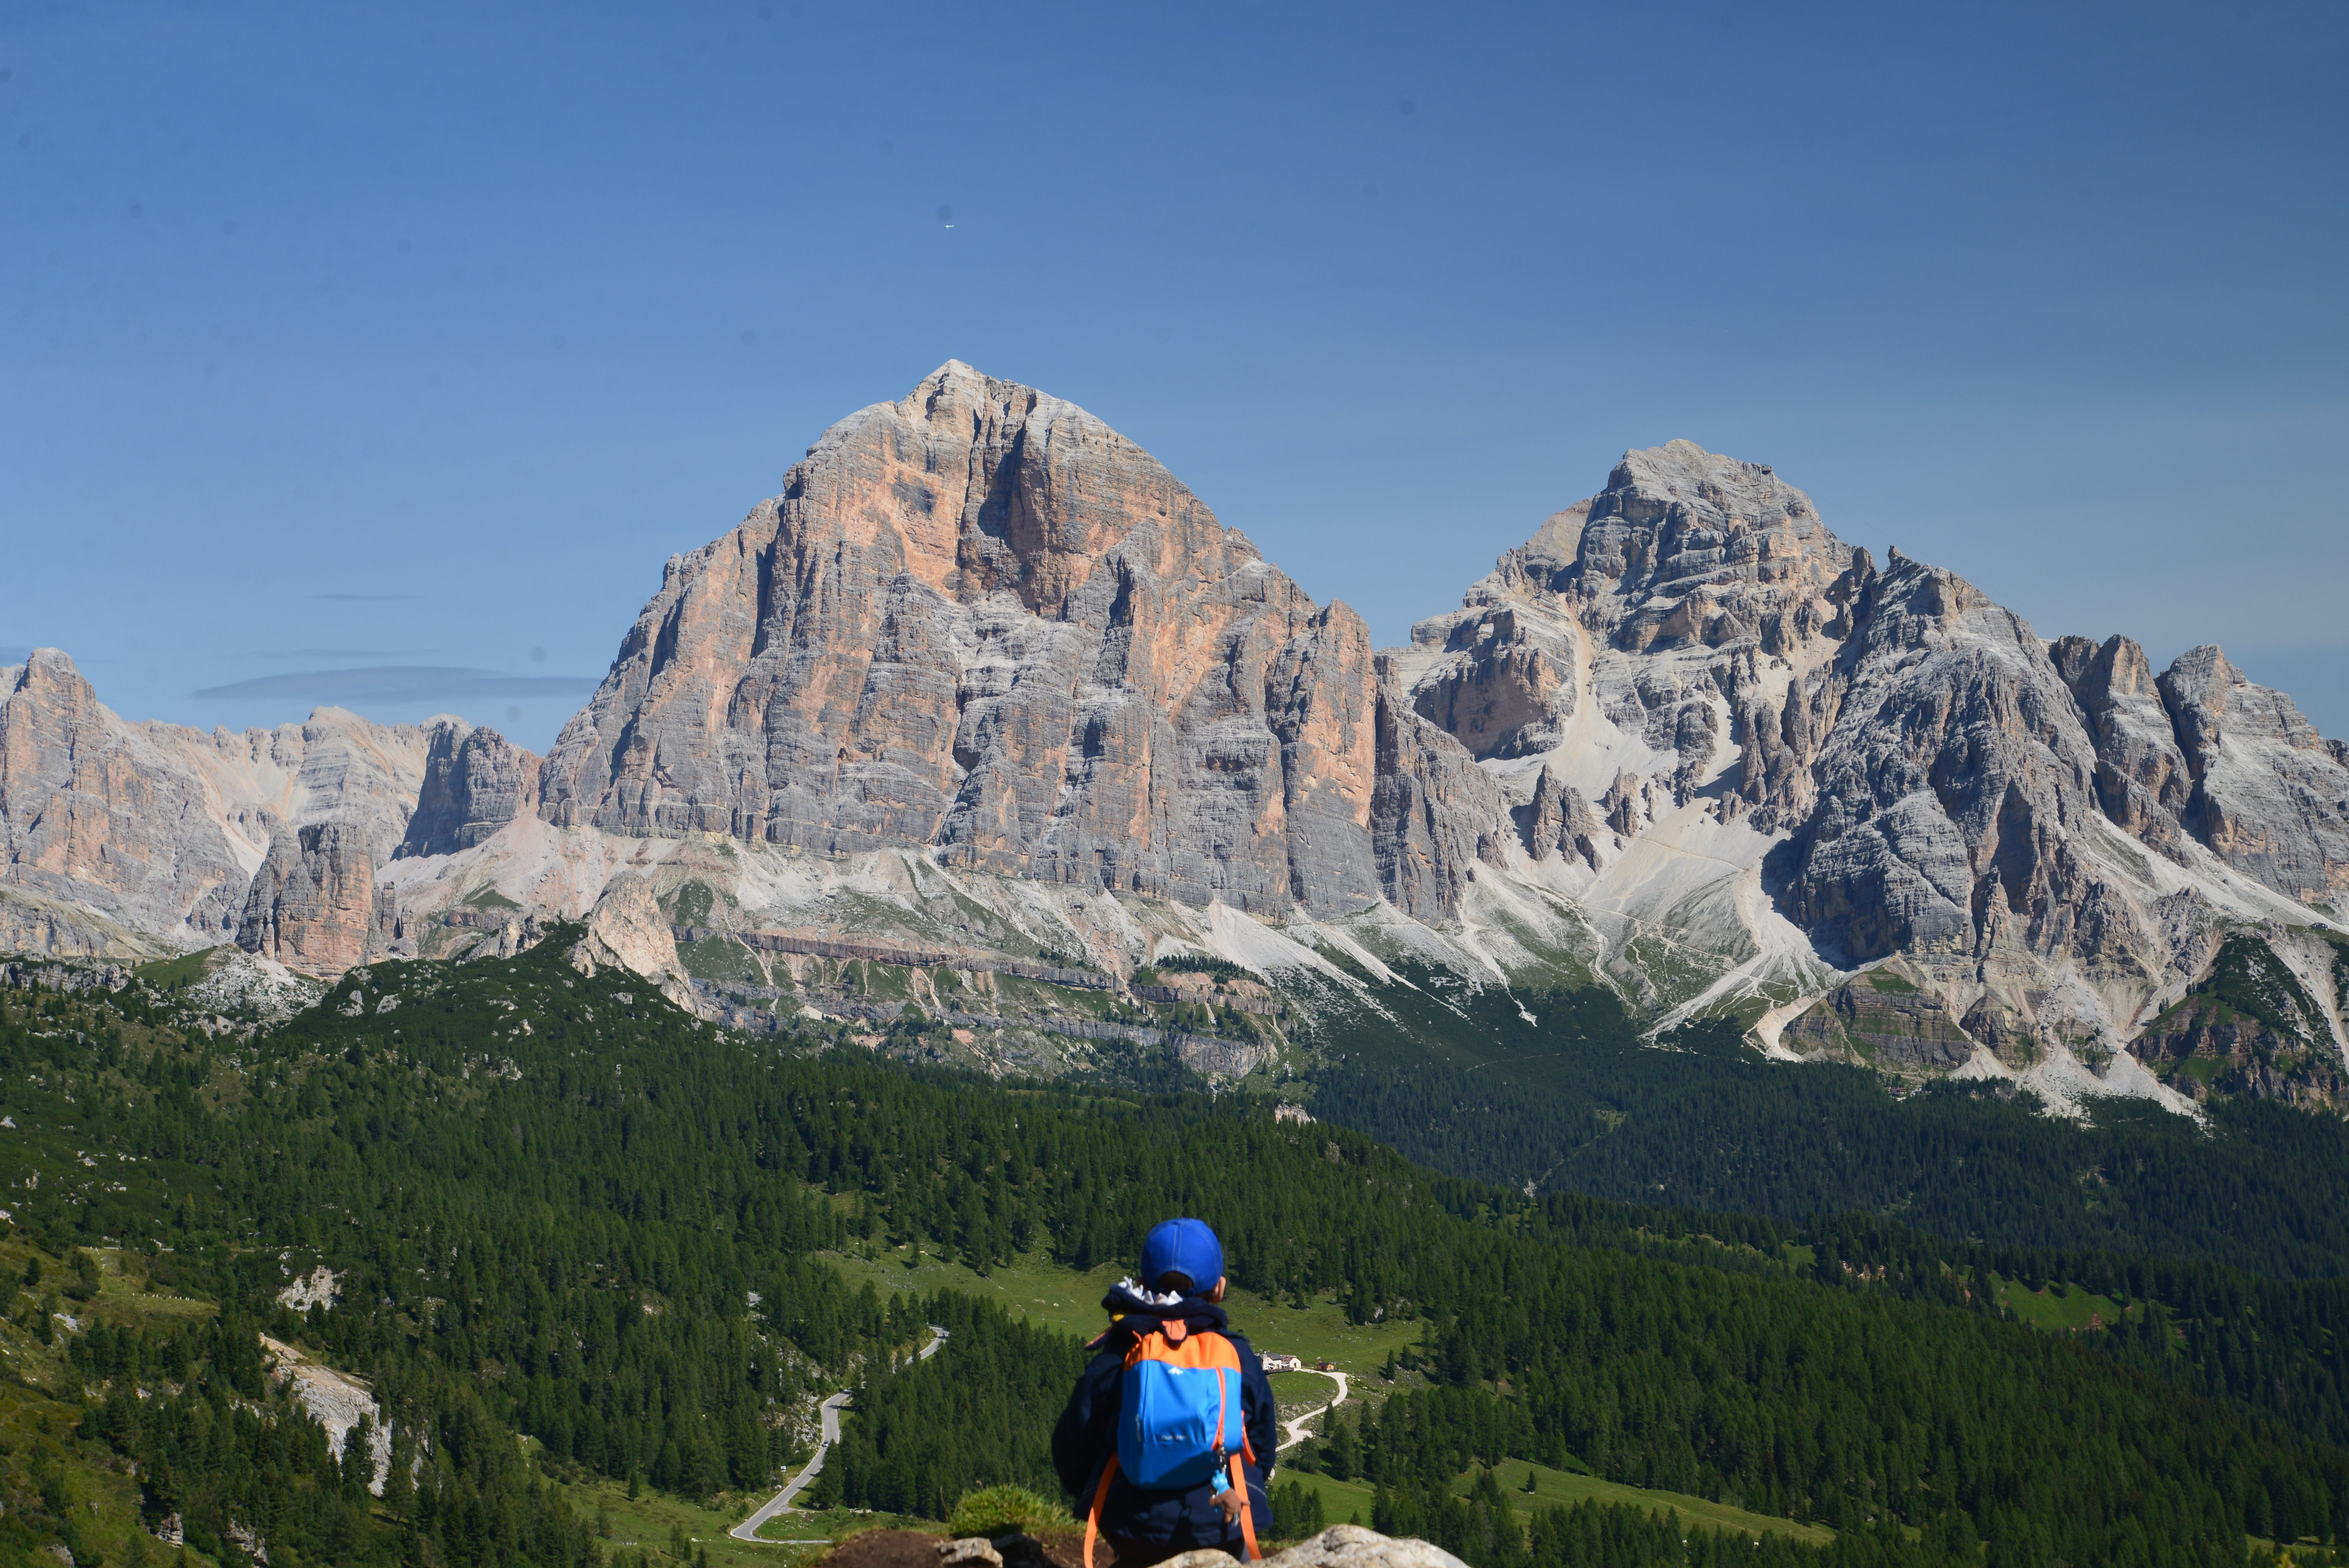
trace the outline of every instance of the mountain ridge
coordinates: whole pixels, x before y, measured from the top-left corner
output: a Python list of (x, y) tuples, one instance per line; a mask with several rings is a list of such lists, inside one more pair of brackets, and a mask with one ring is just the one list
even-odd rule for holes
[[(2009, 1078), (2058, 1104), (2126, 1092), (2186, 1110), (2209, 1081), (2178, 1072), (2176, 1041), (2129, 1053), (2208, 975), (2229, 934), (2255, 931), (2312, 1002), (2246, 1050), (2304, 1090), (2349, 1059), (2338, 934), (2349, 920), (2349, 751), (2207, 646), (2158, 673), (2128, 638), (2048, 640), (1963, 579), (1890, 550), (1881, 569), (1773, 470), (1680, 441), (1625, 454), (1599, 494), (1559, 511), (1401, 648), (1378, 651), (1350, 608), (1316, 603), (1140, 448), (1076, 406), (949, 361), (905, 397), (843, 419), (735, 530), (669, 563), (602, 684), (543, 759), (462, 720), (385, 727), (331, 712), (239, 740), (117, 720), (54, 650), (0, 675), (0, 943), (47, 951), (176, 950), (221, 939), (329, 976), (368, 958), (526, 944), (539, 916), (595, 917), (605, 949), (717, 1011), (721, 979), (771, 1013), (815, 995), (799, 957), (781, 966), (730, 934), (778, 927), (1089, 965), (1120, 992), (1139, 966), (1186, 952), (1279, 975), (1340, 973), (1369, 1006), (1406, 955), (1480, 984), (1607, 984), (1659, 1026), (1730, 1016), (1771, 1056), (1863, 1060), (1893, 1076)], [(1924, 1000), (1895, 1005), (1852, 976), (1881, 965)]]

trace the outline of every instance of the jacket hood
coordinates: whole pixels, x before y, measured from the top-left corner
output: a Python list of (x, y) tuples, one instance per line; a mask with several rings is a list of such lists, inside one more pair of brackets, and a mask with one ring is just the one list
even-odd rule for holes
[(1152, 1292), (1128, 1279), (1120, 1281), (1105, 1293), (1102, 1305), (1112, 1315), (1112, 1322), (1092, 1344), (1099, 1347), (1119, 1335), (1133, 1336), (1154, 1330), (1162, 1323), (1180, 1319), (1191, 1332), (1228, 1332), (1228, 1319), (1222, 1305), (1197, 1295), (1180, 1295)]

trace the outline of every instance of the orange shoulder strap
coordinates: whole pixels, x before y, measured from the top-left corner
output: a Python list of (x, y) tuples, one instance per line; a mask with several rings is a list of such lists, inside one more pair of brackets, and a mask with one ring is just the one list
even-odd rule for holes
[(1083, 1568), (1093, 1568), (1093, 1552), (1099, 1534), (1100, 1521), (1107, 1493), (1119, 1467), (1118, 1457), (1112, 1452), (1105, 1465), (1089, 1511), (1083, 1542), (1082, 1557)]
[(1231, 1484), (1237, 1490), (1240, 1501), (1239, 1517), (1247, 1559), (1252, 1562), (1258, 1560), (1261, 1556), (1252, 1516), (1252, 1510), (1240, 1455), (1230, 1455)]

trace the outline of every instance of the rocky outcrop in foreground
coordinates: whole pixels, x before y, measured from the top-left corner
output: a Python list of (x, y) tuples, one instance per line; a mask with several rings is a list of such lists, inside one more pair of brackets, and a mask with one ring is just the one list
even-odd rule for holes
[[(1410, 1538), (1390, 1538), (1361, 1526), (1348, 1524), (1330, 1527), (1319, 1534), (1264, 1559), (1268, 1568), (1465, 1568), (1459, 1559), (1427, 1542)], [(1216, 1564), (1203, 1560), (1216, 1554), (1195, 1553), (1171, 1559), (1165, 1568), (1216, 1568)]]
[[(1427, 1542), (1410, 1538), (1391, 1538), (1356, 1524), (1335, 1525), (1313, 1537), (1260, 1559), (1265, 1568), (1466, 1568), (1461, 1560)], [(975, 1537), (936, 1542), (935, 1561), (942, 1568), (1060, 1568), (1065, 1561), (1079, 1561), (1066, 1545), (1052, 1548), (1027, 1534), (1016, 1532), (995, 1538)], [(825, 1559), (826, 1568), (926, 1568), (930, 1553), (908, 1539), (905, 1552), (890, 1552), (892, 1543), (876, 1532), (838, 1548)], [(1166, 1558), (1160, 1568), (1229, 1568), (1236, 1557), (1219, 1549), (1202, 1549)], [(1098, 1549), (1097, 1563), (1108, 1563), (1112, 1553), (1106, 1546)], [(909, 1531), (891, 1534), (912, 1537)]]

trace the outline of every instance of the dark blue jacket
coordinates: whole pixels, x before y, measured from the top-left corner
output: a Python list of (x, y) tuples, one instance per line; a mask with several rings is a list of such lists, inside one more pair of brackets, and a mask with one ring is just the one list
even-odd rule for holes
[[(1053, 1460), (1062, 1486), (1074, 1496), (1081, 1515), (1090, 1511), (1102, 1470), (1116, 1452), (1124, 1358), (1138, 1332), (1154, 1331), (1162, 1320), (1181, 1317), (1192, 1332), (1213, 1331), (1231, 1341), (1241, 1365), (1243, 1429), (1257, 1462), (1245, 1466), (1252, 1521), (1260, 1540), (1270, 1535), (1271, 1511), (1266, 1489), (1278, 1441), (1275, 1400), (1257, 1355), (1244, 1337), (1230, 1332), (1223, 1308), (1194, 1297), (1171, 1307), (1154, 1306), (1114, 1287), (1103, 1305), (1124, 1315), (1092, 1344), (1097, 1352), (1080, 1377), (1052, 1436)], [(1131, 1484), (1121, 1470), (1103, 1502), (1102, 1531), (1109, 1536), (1156, 1545), (1237, 1546), (1242, 1537), (1237, 1523), (1227, 1528), (1209, 1482), (1181, 1491), (1152, 1491)]]

